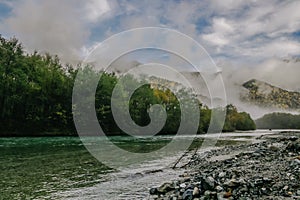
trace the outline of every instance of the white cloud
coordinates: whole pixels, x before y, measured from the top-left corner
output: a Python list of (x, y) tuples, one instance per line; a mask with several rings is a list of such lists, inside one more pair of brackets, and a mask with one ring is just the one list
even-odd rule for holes
[(230, 41), (228, 37), (234, 33), (234, 26), (230, 24), (230, 22), (224, 18), (214, 18), (212, 21), (212, 28), (211, 26), (212, 33), (208, 34), (205, 34), (202, 36), (204, 40), (205, 40), (217, 46), (223, 46), (229, 43)]
[(82, 51), (89, 38), (91, 24), (101, 20), (102, 17), (110, 11), (110, 6), (106, 0), (90, 0), (86, 1), (76, 0), (50, 0), (16, 0), (6, 4), (12, 8), (12, 12), (10, 16), (2, 21), (0, 25), (0, 30), (3, 32), (8, 32), (12, 35), (16, 36), (25, 46), (28, 51), (37, 50), (43, 52), (48, 52), (59, 55), (65, 62), (76, 62), (80, 60)]
[(28, 49), (38, 49), (58, 54), (69, 60), (78, 57), (80, 50), (105, 38), (94, 39), (89, 38), (90, 32), (95, 35), (110, 36), (126, 29), (148, 26), (156, 26), (174, 28), (194, 38), (209, 50), (214, 58), (220, 57), (225, 58), (237, 57), (247, 60), (251, 57), (255, 60), (264, 59), (271, 56), (277, 56), (282, 57), (290, 55), (299, 55), (299, 42), (290, 35), (300, 30), (300, 1), (283, 1), (275, 0), (255, 1), (234, 0), (212, 1), (208, 0), (200, 1), (193, 0), (189, 1), (179, 1), (171, 0), (150, 2), (138, 0), (123, 1), (109, 0), (89, 0), (85, 1), (77, 0), (15, 0), (11, 2), (2, 0), (12, 6), (13, 10), (12, 15), (3, 20), (4, 24), (0, 25), (0, 30), (10, 31), (12, 35), (18, 36)]
[(87, 1), (86, 2), (86, 6), (85, 4), (86, 10), (86, 16), (88, 20), (93, 22), (97, 22), (102, 16), (110, 11), (110, 6), (107, 0), (89, 0)]
[(215, 32), (216, 33), (207, 34), (203, 35), (203, 39), (206, 40), (212, 44), (218, 46), (223, 46), (229, 43), (230, 42), (229, 40), (225, 38), (225, 36), (219, 33)]
[[(89, 54), (93, 46), (112, 35), (128, 29), (149, 26), (157, 26), (175, 29), (192, 37), (207, 49), (213, 59), (218, 61), (223, 70), (223, 76), (230, 100), (237, 100), (239, 95), (235, 90), (238, 84), (253, 78), (259, 79), (287, 89), (300, 91), (298, 74), (300, 73), (299, 63), (292, 62), (288, 63), (282, 62), (282, 57), (300, 56), (300, 42), (299, 38), (300, 26), (300, 1), (294, 1), (266, 0), (262, 1), (252, 0), (248, 1), (242, 0), (223, 0), (217, 1), (205, 0), (201, 1), (197, 0), (183, 1), (168, 0), (158, 1), (128, 0), (121, 1), (115, 0), (0, 0), (0, 2), (12, 8), (12, 13), (7, 18), (0, 18), (0, 32), (17, 36), (28, 50), (46, 51), (60, 56), (65, 61), (76, 61)], [(171, 46), (176, 44), (180, 46), (190, 54), (195, 53), (192, 48), (188, 48), (189, 44), (176, 38), (169, 38), (164, 41)], [(138, 37), (128, 37), (122, 40), (122, 45), (135, 44), (148, 37)], [(166, 64), (176, 66), (185, 65), (182, 60), (171, 56)], [(195, 55), (195, 57), (201, 61), (201, 56)], [(292, 35), (297, 32), (298, 36)]]
[[(296, 10), (300, 10), (300, 2), (298, 1), (279, 2), (273, 1), (255, 1), (244, 3), (239, 2), (241, 1), (233, 1), (237, 3), (233, 7), (227, 8), (221, 12), (223, 17), (219, 19), (215, 17), (212, 22), (208, 33), (202, 34), (202, 38), (210, 44), (221, 50), (224, 54), (235, 56), (250, 56), (254, 59), (269, 58), (267, 57), (275, 56), (282, 57), (290, 55), (299, 55), (299, 44), (297, 40), (289, 36), (289, 34), (300, 30), (300, 13)], [(235, 10), (235, 14), (230, 14), (231, 10)]]

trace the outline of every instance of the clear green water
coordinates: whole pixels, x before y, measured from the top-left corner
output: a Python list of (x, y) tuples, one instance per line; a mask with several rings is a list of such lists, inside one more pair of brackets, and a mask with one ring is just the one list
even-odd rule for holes
[(111, 170), (100, 163), (90, 155), (88, 151), (82, 146), (81, 141), (77, 138), (63, 137), (61, 138), (4, 138), (0, 139), (0, 189), (0, 199), (33, 199), (45, 196), (49, 193), (71, 188), (85, 187), (97, 183), (101, 181), (101, 174), (109, 172)]
[[(107, 167), (95, 159), (85, 148), (79, 138), (73, 137), (44, 137), (42, 138), (0, 138), (0, 199), (46, 199), (49, 194), (70, 189), (82, 188), (91, 186), (103, 182), (103, 175), (115, 171)], [(129, 151), (138, 152), (148, 151), (158, 149), (170, 140), (166, 139), (151, 141), (153, 140), (133, 140), (130, 138), (112, 137), (111, 140), (120, 147)], [(89, 140), (93, 141), (90, 137)]]
[[(154, 180), (158, 183), (160, 182), (159, 177), (166, 178), (166, 172), (159, 174), (152, 174), (142, 180), (138, 172), (136, 179), (131, 179), (136, 175), (125, 175), (104, 165), (94, 158), (85, 148), (79, 138), (73, 137), (44, 137), (40, 138), (0, 138), (0, 199), (6, 200), (23, 199), (69, 199), (64, 197), (59, 197), (59, 194), (63, 194), (72, 199), (82, 199), (82, 195), (87, 189), (100, 186), (103, 190), (96, 190), (102, 194), (106, 192), (104, 187), (108, 190), (115, 187), (116, 182), (111, 182), (107, 179), (107, 175), (119, 173), (120, 177), (124, 178), (123, 184), (128, 185), (128, 177), (137, 185), (132, 184), (132, 187), (126, 186), (127, 197), (133, 194), (131, 191), (136, 189), (136, 185), (140, 186), (142, 191), (136, 191), (136, 195), (144, 194), (148, 193), (147, 188), (154, 184)], [(148, 152), (159, 149), (171, 141), (173, 137), (168, 136), (164, 137), (158, 137), (138, 140), (127, 137), (111, 137), (110, 140), (120, 147), (131, 152)], [(243, 142), (230, 140), (222, 140), (217, 143), (217, 146), (231, 145)], [(202, 139), (198, 137), (198, 140), (191, 146), (195, 147), (201, 144)], [(159, 162), (166, 162), (162, 160), (152, 166), (151, 161), (149, 166), (155, 169), (161, 164)], [(120, 194), (114, 189), (107, 194), (110, 198), (111, 193), (116, 192), (116, 196)], [(86, 138), (92, 143), (94, 138)], [(85, 199), (91, 199), (89, 196), (85, 195)], [(146, 166), (140, 165), (141, 169)], [(172, 173), (176, 174), (179, 172), (169, 172)], [(145, 181), (140, 183), (137, 181)], [(94, 196), (98, 194), (93, 193)]]

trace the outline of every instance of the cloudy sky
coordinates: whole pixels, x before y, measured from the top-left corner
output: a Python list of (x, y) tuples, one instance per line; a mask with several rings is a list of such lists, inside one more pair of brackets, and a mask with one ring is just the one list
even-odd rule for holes
[(138, 27), (151, 26), (167, 27), (178, 30), (192, 37), (205, 47), (215, 60), (240, 60), (257, 62), (267, 59), (277, 57), (282, 58), (300, 56), (300, 50), (300, 1), (266, 0), (262, 1), (226, 0), (215, 1), (207, 0), (184, 1), (178, 0), (155, 0), (151, 1), (133, 0), (121, 1), (111, 0), (0, 0), (0, 33), (6, 37), (17, 36), (28, 50), (48, 51), (59, 55), (66, 60), (79, 59), (95, 44), (118, 32)]
[[(22, 42), (28, 52), (35, 50), (59, 55), (66, 62), (77, 62), (83, 59), (93, 47), (114, 34), (130, 29), (153, 26), (175, 29), (193, 38), (203, 46), (221, 69), (222, 74), (229, 97), (234, 96), (230, 89), (250, 79), (255, 78), (266, 81), (272, 84), (286, 89), (300, 91), (300, 80), (298, 76), (300, 72), (299, 62), (295, 59), (300, 57), (300, 1), (296, 0), (251, 0), (247, 1), (243, 0), (155, 0), (148, 1), (137, 0), (0, 0), (0, 34), (7, 38), (15, 36)], [(146, 52), (137, 53), (135, 59), (146, 64), (148, 58), (158, 57), (157, 61), (164, 61), (168, 56), (158, 51), (150, 53)], [(172, 58), (173, 63), (179, 63), (180, 60)]]

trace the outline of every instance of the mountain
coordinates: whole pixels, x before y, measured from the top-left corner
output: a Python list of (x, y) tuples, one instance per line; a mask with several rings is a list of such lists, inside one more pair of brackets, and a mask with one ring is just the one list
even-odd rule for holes
[(247, 90), (245, 93), (241, 94), (241, 100), (261, 106), (266, 107), (283, 109), (290, 110), (300, 109), (300, 93), (292, 91), (288, 91), (272, 85), (268, 83), (254, 79), (251, 80), (246, 82), (242, 85)]

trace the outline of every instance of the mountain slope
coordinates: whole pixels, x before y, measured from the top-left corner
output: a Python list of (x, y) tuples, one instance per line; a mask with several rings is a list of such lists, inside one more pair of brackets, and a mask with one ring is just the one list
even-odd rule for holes
[(288, 91), (272, 85), (265, 82), (254, 79), (248, 81), (243, 84), (243, 87), (247, 89), (246, 93), (241, 95), (241, 99), (246, 102), (253, 103), (260, 106), (276, 108), (291, 110), (300, 109), (300, 93), (291, 91)]

